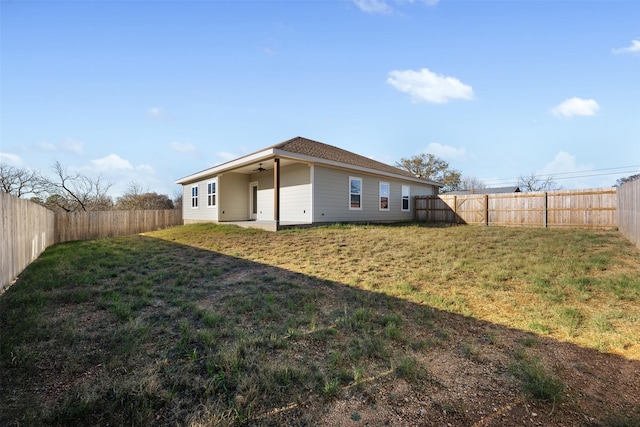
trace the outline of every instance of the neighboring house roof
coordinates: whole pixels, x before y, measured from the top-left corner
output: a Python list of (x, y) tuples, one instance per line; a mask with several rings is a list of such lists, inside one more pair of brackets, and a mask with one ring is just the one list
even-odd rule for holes
[(188, 183), (226, 170), (243, 166), (247, 164), (255, 164), (261, 160), (276, 157), (287, 157), (301, 160), (328, 164), (355, 169), (362, 169), (399, 176), (414, 181), (443, 187), (441, 183), (420, 178), (409, 172), (331, 145), (301, 137), (296, 137), (291, 139), (225, 163), (213, 167), (177, 180), (178, 184)]
[(472, 190), (458, 190), (442, 193), (442, 195), (453, 195), (474, 194), (489, 194), (508, 193), (512, 193), (521, 192), (518, 186), (511, 186), (509, 187), (497, 187), (480, 189)]

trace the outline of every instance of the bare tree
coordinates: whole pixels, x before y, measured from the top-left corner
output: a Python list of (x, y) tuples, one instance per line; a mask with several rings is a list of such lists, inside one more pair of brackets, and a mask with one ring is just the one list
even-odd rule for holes
[(18, 197), (24, 197), (27, 195), (38, 196), (44, 191), (42, 178), (38, 172), (34, 170), (23, 168), (17, 168), (5, 163), (0, 163), (0, 190)]
[(173, 197), (174, 208), (177, 209), (182, 209), (183, 199), (183, 195), (182, 191), (175, 191)]
[(143, 188), (142, 184), (132, 180), (129, 185), (127, 191), (120, 197), (117, 200), (114, 208), (118, 210), (146, 210), (169, 209), (174, 209), (174, 202), (166, 195), (161, 195)]
[(553, 176), (549, 176), (546, 178), (542, 178), (538, 176), (533, 173), (527, 176), (520, 176), (518, 179), (518, 185), (521, 191), (526, 192), (546, 191), (557, 190), (562, 188), (556, 184), (557, 183), (553, 180)]
[(121, 210), (166, 210), (174, 209), (174, 202), (166, 195), (158, 194), (154, 192), (149, 192), (135, 196), (131, 195), (125, 195), (118, 198), (114, 209)]
[(485, 183), (477, 178), (472, 176), (466, 176), (462, 178), (462, 188), (471, 192), (472, 193), (485, 189), (486, 187)]
[(150, 192), (149, 188), (148, 187), (144, 187), (143, 184), (137, 181), (130, 181), (126, 191), (124, 195), (130, 195), (137, 196), (146, 193)]
[(83, 211), (108, 210), (112, 208), (113, 202), (110, 196), (107, 194), (112, 185), (111, 183), (103, 180), (100, 176), (93, 178), (76, 172), (75, 174), (70, 173), (57, 160), (52, 166), (53, 174), (53, 178), (44, 178), (44, 182), (48, 196), (42, 203), (49, 208), (54, 210), (73, 211)]
[(448, 191), (460, 189), (461, 179), (461, 173), (454, 169), (450, 168), (448, 163), (432, 154), (428, 153), (421, 153), (423, 154), (413, 156), (409, 158), (402, 158), (397, 162), (395, 166), (405, 170), (421, 178), (437, 181), (444, 184), (443, 191)]

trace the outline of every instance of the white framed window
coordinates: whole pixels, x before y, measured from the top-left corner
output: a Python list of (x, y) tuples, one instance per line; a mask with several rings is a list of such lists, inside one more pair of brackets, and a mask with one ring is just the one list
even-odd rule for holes
[(362, 210), (362, 179), (355, 177), (349, 177), (349, 190), (350, 194), (349, 203), (349, 210)]
[(402, 185), (402, 188), (401, 211), (410, 211), (410, 186), (406, 185)]
[(207, 185), (207, 205), (208, 207), (212, 207), (216, 206), (216, 194), (217, 180), (213, 180), (215, 181), (208, 182)]
[(194, 208), (198, 208), (198, 187), (199, 186), (195, 185), (191, 187), (191, 207)]
[(389, 198), (390, 186), (388, 182), (379, 182), (379, 211), (389, 211)]

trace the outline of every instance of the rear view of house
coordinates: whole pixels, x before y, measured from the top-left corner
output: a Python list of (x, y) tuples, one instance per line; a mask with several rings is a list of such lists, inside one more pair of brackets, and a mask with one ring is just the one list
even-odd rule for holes
[(197, 222), (230, 222), (253, 221), (272, 225), (274, 230), (282, 226), (345, 222), (400, 222), (414, 219), (412, 197), (419, 196), (436, 195), (443, 184), (418, 178), (408, 172), (330, 145), (297, 137), (256, 152), (187, 176), (175, 182), (183, 186), (183, 220), (185, 224)]

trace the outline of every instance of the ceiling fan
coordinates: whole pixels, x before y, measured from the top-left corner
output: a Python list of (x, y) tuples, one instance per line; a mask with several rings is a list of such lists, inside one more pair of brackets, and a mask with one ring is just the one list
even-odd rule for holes
[(268, 170), (262, 167), (262, 163), (260, 163), (258, 168), (253, 170), (255, 172), (262, 172)]

